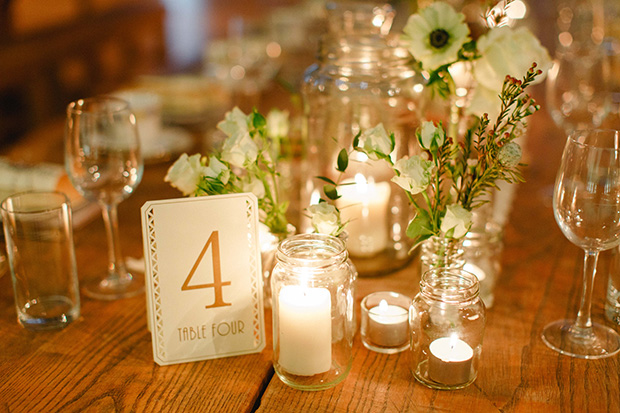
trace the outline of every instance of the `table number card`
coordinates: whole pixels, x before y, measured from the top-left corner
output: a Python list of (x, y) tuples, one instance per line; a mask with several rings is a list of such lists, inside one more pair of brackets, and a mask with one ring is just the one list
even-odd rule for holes
[(149, 201), (141, 208), (145, 259), (146, 263), (147, 315), (152, 336), (154, 361), (160, 365), (165, 365), (260, 352), (265, 345), (260, 256), (257, 237), (258, 213), (257, 198), (252, 194), (234, 194), (167, 200)]

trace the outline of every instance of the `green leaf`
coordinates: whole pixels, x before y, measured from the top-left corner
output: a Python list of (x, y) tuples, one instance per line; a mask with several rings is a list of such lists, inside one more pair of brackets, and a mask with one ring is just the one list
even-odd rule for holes
[(348, 166), (348, 155), (347, 151), (343, 148), (339, 153), (338, 155), (337, 162), (337, 166), (336, 170), (340, 172), (345, 172)]
[(354, 149), (360, 148), (359, 147), (359, 139), (361, 135), (362, 132), (360, 130), (356, 135), (353, 140), (353, 144), (352, 144)]
[(254, 127), (254, 128), (259, 129), (265, 127), (266, 123), (266, 120), (263, 115), (258, 112), (258, 111), (254, 110), (252, 114), (252, 123)]
[(409, 238), (416, 238), (427, 235), (433, 235), (432, 224), (430, 216), (426, 210), (418, 210), (418, 212), (414, 218), (409, 224), (407, 228), (406, 233)]
[(433, 235), (431, 234), (426, 234), (428, 235), (424, 235), (420, 236), (413, 240), (413, 244), (411, 248), (409, 249), (408, 253), (411, 254), (417, 247), (421, 245), (422, 242), (428, 239)]
[(337, 191), (336, 187), (332, 185), (324, 185), (323, 190), (326, 196), (327, 197), (332, 200), (336, 200), (340, 198), (340, 196)]
[(316, 178), (321, 180), (325, 182), (334, 186), (334, 187), (338, 185), (334, 182), (334, 181), (327, 177), (321, 176), (316, 176)]

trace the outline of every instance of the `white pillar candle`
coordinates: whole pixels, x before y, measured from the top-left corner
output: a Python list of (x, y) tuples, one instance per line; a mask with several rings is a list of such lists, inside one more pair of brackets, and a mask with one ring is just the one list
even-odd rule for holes
[(342, 222), (348, 222), (346, 228), (348, 235), (347, 248), (351, 255), (360, 257), (376, 255), (388, 246), (388, 204), (390, 196), (390, 186), (388, 182), (368, 182), (361, 173), (355, 176), (355, 183), (344, 181), (349, 185), (342, 185), (339, 189), (341, 198), (337, 200), (337, 205), (341, 212)]
[(471, 366), (474, 354), (472, 348), (464, 341), (454, 335), (450, 337), (445, 337), (434, 340), (429, 347), (430, 352), (428, 372), (430, 379), (436, 382), (447, 385), (455, 385), (467, 383), (471, 377)]
[(278, 322), (279, 328), (279, 356), (278, 361), (281, 368), (292, 374), (302, 376), (311, 376), (329, 371), (331, 367), (332, 332), (331, 321), (331, 296), (329, 290), (325, 288), (311, 288), (290, 285), (282, 287), (279, 294)]
[(379, 305), (372, 308), (368, 311), (368, 339), (375, 345), (385, 347), (397, 347), (406, 343), (408, 339), (408, 310), (400, 306), (388, 304), (386, 300), (381, 300)]

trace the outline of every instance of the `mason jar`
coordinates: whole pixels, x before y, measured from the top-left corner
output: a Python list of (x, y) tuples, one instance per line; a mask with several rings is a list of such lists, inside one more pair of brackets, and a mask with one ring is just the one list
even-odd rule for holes
[(302, 390), (322, 390), (336, 385), (346, 377), (352, 365), (352, 347), (355, 330), (354, 303), (355, 268), (349, 259), (344, 242), (339, 238), (322, 234), (300, 234), (288, 238), (280, 243), (276, 256), (277, 262), (272, 274), (273, 340), (274, 349), (273, 360), (275, 372), (283, 382), (294, 388)]
[(415, 378), (428, 387), (439, 389), (456, 389), (468, 386), (476, 379), (482, 346), (485, 324), (485, 307), (479, 296), (479, 285), (476, 276), (461, 269), (433, 268), (422, 275), (419, 294), (413, 299), (409, 314), (411, 333), (410, 349), (411, 353), (411, 369)]
[(341, 177), (335, 168), (339, 151), (344, 148), (350, 149), (355, 136), (360, 132), (382, 124), (388, 132), (394, 133), (396, 145), (390, 156), (395, 160), (416, 151), (417, 145), (414, 134), (421, 121), (421, 109), (424, 78), (414, 70), (409, 52), (400, 45), (399, 37), (388, 34), (391, 22), (389, 6), (375, 6), (368, 2), (344, 2), (327, 3), (329, 30), (321, 40), (317, 62), (307, 69), (302, 86), (304, 117), (302, 132), (304, 147), (301, 196), (302, 214), (302, 232), (311, 226), (302, 209), (319, 201), (324, 183), (317, 176), (348, 183), (338, 189), (342, 197), (335, 204), (341, 211), (343, 222), (348, 221), (346, 229), (348, 234), (347, 247), (360, 276), (380, 275), (394, 271), (408, 263), (411, 243), (405, 232), (413, 213), (404, 191), (390, 180), (394, 174), (387, 162), (370, 160), (365, 154), (356, 152), (351, 155), (346, 173)]

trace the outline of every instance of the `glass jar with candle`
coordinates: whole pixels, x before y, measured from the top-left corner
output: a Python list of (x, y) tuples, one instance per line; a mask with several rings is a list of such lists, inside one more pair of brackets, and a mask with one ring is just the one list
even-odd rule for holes
[(413, 300), (409, 315), (411, 332), (411, 340), (410, 344), (412, 373), (417, 380), (429, 387), (440, 389), (456, 389), (466, 387), (474, 381), (477, 375), (486, 318), (484, 305), (479, 296), (479, 285), (476, 276), (461, 269), (434, 268), (423, 274), (420, 284), (420, 291)]
[[(350, 148), (354, 137), (361, 131), (372, 128), (382, 123), (386, 130), (395, 134), (396, 146), (391, 156), (400, 157), (412, 153), (417, 144), (414, 135), (415, 128), (420, 125), (422, 96), (424, 80), (413, 68), (409, 52), (399, 44), (399, 36), (389, 34), (393, 13), (389, 5), (382, 6), (362, 1), (327, 2), (329, 32), (322, 38), (319, 53), (319, 61), (306, 71), (302, 88), (304, 107), (304, 126), (302, 130), (305, 148), (302, 173), (301, 208), (317, 203), (322, 194), (323, 182), (315, 177), (321, 176), (336, 180), (339, 173), (335, 170), (338, 154), (342, 148)], [(385, 162), (371, 160), (364, 153), (352, 153), (346, 174), (342, 178), (347, 185), (339, 187), (341, 197), (335, 204), (341, 211), (343, 222), (349, 221), (346, 228), (348, 235), (347, 248), (361, 276), (386, 274), (408, 263), (411, 243), (405, 233), (412, 212), (404, 192), (390, 181), (394, 171)], [(310, 227), (307, 217), (301, 216), (302, 232)]]
[(354, 312), (354, 289), (356, 274), (355, 268), (349, 259), (344, 242), (338, 238), (322, 234), (300, 234), (285, 239), (279, 246), (276, 255), (277, 262), (272, 274), (273, 340), (274, 349), (273, 362), (275, 371), (282, 381), (291, 387), (302, 390), (321, 390), (334, 386), (346, 377), (352, 365), (352, 344), (355, 331)]

